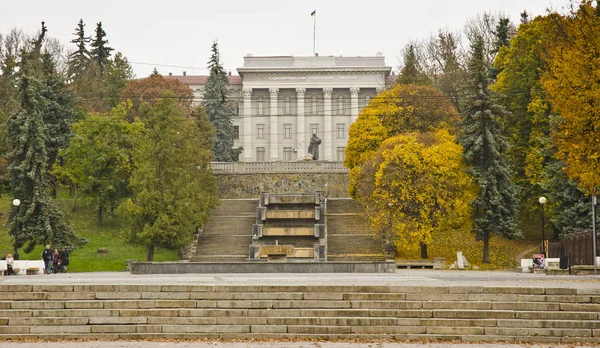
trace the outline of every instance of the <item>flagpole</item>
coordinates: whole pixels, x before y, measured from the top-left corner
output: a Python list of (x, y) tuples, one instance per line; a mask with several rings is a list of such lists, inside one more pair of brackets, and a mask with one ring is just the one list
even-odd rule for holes
[(316, 33), (316, 9), (315, 12), (313, 16), (314, 19), (313, 24), (313, 56), (315, 56), (316, 50), (315, 51)]

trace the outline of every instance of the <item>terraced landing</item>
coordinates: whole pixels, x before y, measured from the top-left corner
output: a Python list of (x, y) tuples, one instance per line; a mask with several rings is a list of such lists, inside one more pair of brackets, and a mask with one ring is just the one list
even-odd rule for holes
[(357, 202), (351, 199), (328, 199), (326, 212), (328, 261), (381, 261), (385, 260), (381, 245), (381, 242), (377, 235), (377, 231), (373, 230), (368, 224), (365, 217), (364, 208)]
[(262, 285), (120, 285), (106, 284), (84, 285), (0, 285), (0, 340), (119, 339), (180, 339), (184, 338), (239, 339), (288, 339), (441, 340), (502, 342), (569, 343), (600, 344), (600, 288), (571, 288), (460, 286), (330, 286), (290, 285), (284, 286)]

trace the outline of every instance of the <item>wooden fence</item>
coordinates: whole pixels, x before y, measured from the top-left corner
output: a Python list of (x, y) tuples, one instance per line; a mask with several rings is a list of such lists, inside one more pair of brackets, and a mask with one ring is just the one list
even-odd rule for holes
[[(562, 241), (558, 243), (550, 243), (548, 247), (548, 257), (553, 258), (557, 258), (568, 255), (571, 265), (593, 265), (593, 257), (594, 253), (593, 248), (593, 233), (589, 230), (588, 232), (572, 234), (564, 237)], [(597, 247), (598, 245), (598, 238), (597, 240)]]

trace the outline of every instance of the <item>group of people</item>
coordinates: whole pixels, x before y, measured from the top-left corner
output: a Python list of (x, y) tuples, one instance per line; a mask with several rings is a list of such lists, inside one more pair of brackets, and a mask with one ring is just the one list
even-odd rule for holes
[(49, 245), (47, 245), (41, 255), (42, 260), (44, 261), (46, 274), (55, 273), (63, 273), (67, 272), (67, 267), (69, 264), (69, 257), (70, 255), (68, 250), (66, 247), (60, 252), (56, 249), (52, 250)]
[[(58, 249), (51, 250), (50, 245), (46, 245), (41, 255), (41, 257), (44, 262), (45, 267), (44, 272), (45, 274), (56, 273), (67, 273), (67, 267), (69, 264), (69, 258), (70, 254), (67, 248), (65, 246), (59, 253)], [(15, 260), (18, 260), (18, 254), (6, 254), (2, 256), (1, 260), (6, 260), (7, 264), (7, 275), (15, 275), (16, 273), (13, 268)]]

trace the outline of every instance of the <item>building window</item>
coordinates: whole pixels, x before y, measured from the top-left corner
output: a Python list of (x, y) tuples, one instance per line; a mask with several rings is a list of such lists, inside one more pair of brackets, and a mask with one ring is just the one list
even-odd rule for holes
[(364, 105), (365, 107), (369, 105), (371, 98), (371, 96), (364, 96)]
[(311, 97), (311, 115), (317, 115), (318, 109), (318, 99), (316, 96), (312, 96), (314, 97)]
[(266, 161), (265, 160), (265, 147), (256, 147), (256, 160), (260, 162)]
[(319, 124), (310, 124), (311, 136), (312, 134), (316, 134), (318, 135)]
[(235, 140), (239, 140), (239, 126), (235, 125), (233, 126), (234, 130), (234, 138)]
[(340, 139), (344, 139), (346, 136), (346, 130), (345, 128), (346, 124), (344, 123), (337, 123), (337, 138)]
[(345, 148), (343, 147), (337, 147), (336, 151), (337, 157), (337, 161), (339, 162), (343, 162), (344, 160), (344, 152)]
[(344, 97), (339, 95), (338, 100), (337, 115), (343, 115), (344, 113)]
[(286, 139), (290, 139), (291, 137), (291, 132), (292, 124), (285, 124), (283, 125), (284, 129), (284, 138)]
[(283, 150), (283, 161), (293, 161), (293, 148), (291, 147), (284, 147)]
[(240, 108), (240, 103), (235, 103), (234, 107), (235, 115), (238, 116), (239, 116)]
[(264, 139), (265, 125), (266, 124), (257, 124), (257, 139)]
[(290, 98), (291, 97), (287, 96), (285, 97), (284, 98), (284, 114), (286, 115), (290, 115), (291, 113), (291, 103)]
[(263, 97), (259, 97), (257, 100), (257, 115), (264, 115), (264, 102)]

